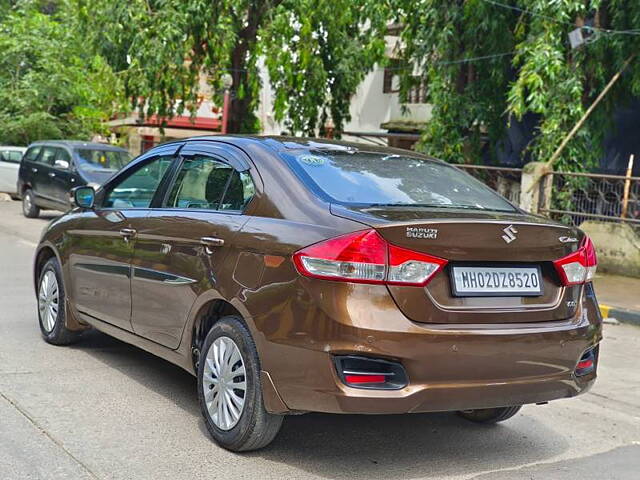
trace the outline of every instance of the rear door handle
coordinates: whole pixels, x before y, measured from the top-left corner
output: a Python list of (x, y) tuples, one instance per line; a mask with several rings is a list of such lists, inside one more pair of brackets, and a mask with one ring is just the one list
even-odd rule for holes
[(207, 254), (212, 254), (212, 250), (211, 249), (216, 247), (220, 247), (224, 245), (224, 240), (219, 238), (213, 237), (203, 237), (200, 239), (200, 243), (205, 246), (205, 250)]
[(57, 175), (53, 172), (49, 172), (51, 173), (48, 173), (48, 176), (52, 178), (56, 176)]
[(119, 233), (123, 238), (125, 242), (127, 242), (138, 232), (134, 229), (130, 228), (122, 228)]
[(33, 173), (37, 173), (38, 171), (38, 169), (34, 167), (32, 167), (31, 170)]

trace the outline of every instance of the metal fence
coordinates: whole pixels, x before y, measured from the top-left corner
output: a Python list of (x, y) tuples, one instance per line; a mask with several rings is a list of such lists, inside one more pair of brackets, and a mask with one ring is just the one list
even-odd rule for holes
[(624, 222), (640, 227), (640, 177), (632, 177), (596, 174), (554, 172), (546, 175), (540, 182), (540, 213), (565, 223), (577, 226), (587, 220), (594, 220), (612, 222)]
[(480, 165), (458, 164), (456, 167), (470, 174), (511, 201), (511, 202), (519, 206), (520, 200), (522, 169)]

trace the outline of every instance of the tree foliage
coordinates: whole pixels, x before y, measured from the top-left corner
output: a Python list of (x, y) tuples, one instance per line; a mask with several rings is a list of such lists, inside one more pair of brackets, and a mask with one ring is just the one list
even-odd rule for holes
[[(545, 0), (457, 0), (449, 2), (424, 0), (403, 2), (405, 58), (420, 65), (422, 73), (429, 81), (428, 100), (434, 107), (432, 120), (423, 135), (422, 149), (453, 162), (478, 161), (481, 157), (481, 137), (485, 138), (494, 154), (499, 146), (509, 122), (521, 120), (527, 115), (533, 115), (537, 122), (536, 135), (523, 154), (540, 161), (548, 160), (566, 135), (629, 56), (638, 50), (640, 35), (632, 30), (640, 27), (640, 3), (633, 0), (560, 0), (552, 2)], [(631, 101), (640, 92), (640, 60), (634, 62), (561, 156), (558, 167), (572, 170), (583, 169), (601, 156), (604, 135), (610, 130), (614, 109)], [(594, 22), (595, 33), (590, 42), (578, 49), (571, 49), (567, 35), (585, 21)], [(457, 60), (477, 57), (488, 57), (462, 63)]]
[(72, 18), (65, 9), (65, 5), (50, 2), (22, 1), (4, 3), (0, 9), (0, 123), (0, 143), (22, 145), (44, 138), (72, 138), (87, 139), (94, 133), (102, 130), (102, 122), (107, 119), (114, 106), (113, 102), (118, 96), (118, 81), (107, 64), (101, 57), (88, 53), (80, 38), (75, 35)]
[(234, 132), (251, 132), (259, 129), (254, 113), (258, 103), (260, 84), (258, 64), (264, 58), (275, 92), (275, 115), (293, 132), (314, 133), (320, 119), (330, 116), (338, 128), (348, 119), (348, 106), (350, 98), (367, 71), (384, 56), (385, 3), (368, 0), (224, 0), (133, 0), (125, 2), (106, 0), (76, 0), (84, 21), (86, 33), (115, 70), (122, 73), (127, 94), (142, 114), (169, 117), (196, 107), (199, 91), (199, 75), (205, 72), (220, 102), (223, 75), (230, 74), (233, 80), (229, 131)]

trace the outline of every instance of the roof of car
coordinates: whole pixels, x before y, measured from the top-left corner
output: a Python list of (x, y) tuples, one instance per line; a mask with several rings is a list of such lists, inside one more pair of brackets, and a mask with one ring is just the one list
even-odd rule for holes
[(107, 150), (122, 151), (127, 152), (123, 148), (108, 144), (102, 143), (93, 142), (89, 142), (74, 140), (43, 140), (37, 141), (29, 145), (29, 147), (34, 146), (48, 145), (57, 146), (65, 146), (69, 148), (77, 148), (102, 149)]
[(334, 150), (376, 152), (389, 154), (408, 155), (416, 157), (431, 158), (420, 153), (413, 151), (383, 146), (329, 139), (319, 138), (279, 136), (265, 135), (242, 135), (212, 135), (198, 136), (174, 140), (161, 145), (167, 145), (173, 143), (204, 141), (208, 140), (229, 143), (240, 147), (244, 144), (250, 143), (259, 144), (272, 150), (279, 152), (283, 152), (293, 150)]
[(4, 145), (0, 145), (0, 149), (8, 150), (6, 149), (13, 150), (22, 151), (26, 150), (27, 147), (17, 146)]

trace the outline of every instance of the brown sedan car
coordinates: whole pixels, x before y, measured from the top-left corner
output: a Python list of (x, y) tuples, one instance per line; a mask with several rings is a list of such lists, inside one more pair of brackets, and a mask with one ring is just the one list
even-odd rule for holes
[(76, 208), (50, 224), (37, 249), (34, 273), (42, 335), (51, 344), (69, 344), (90, 326), (167, 359), (197, 376), (198, 394), (205, 422), (213, 438), (224, 447), (236, 451), (261, 448), (274, 439), (285, 415), (309, 412), (380, 414), (455, 410), (473, 422), (493, 423), (513, 416), (522, 405), (575, 396), (587, 390), (595, 382), (602, 322), (591, 282), (597, 264), (593, 244), (581, 231), (523, 212), (473, 178), (446, 163), (412, 152), (312, 140), (260, 137), (207, 137), (160, 145), (136, 159), (95, 192), (91, 187), (79, 187), (74, 191)]

